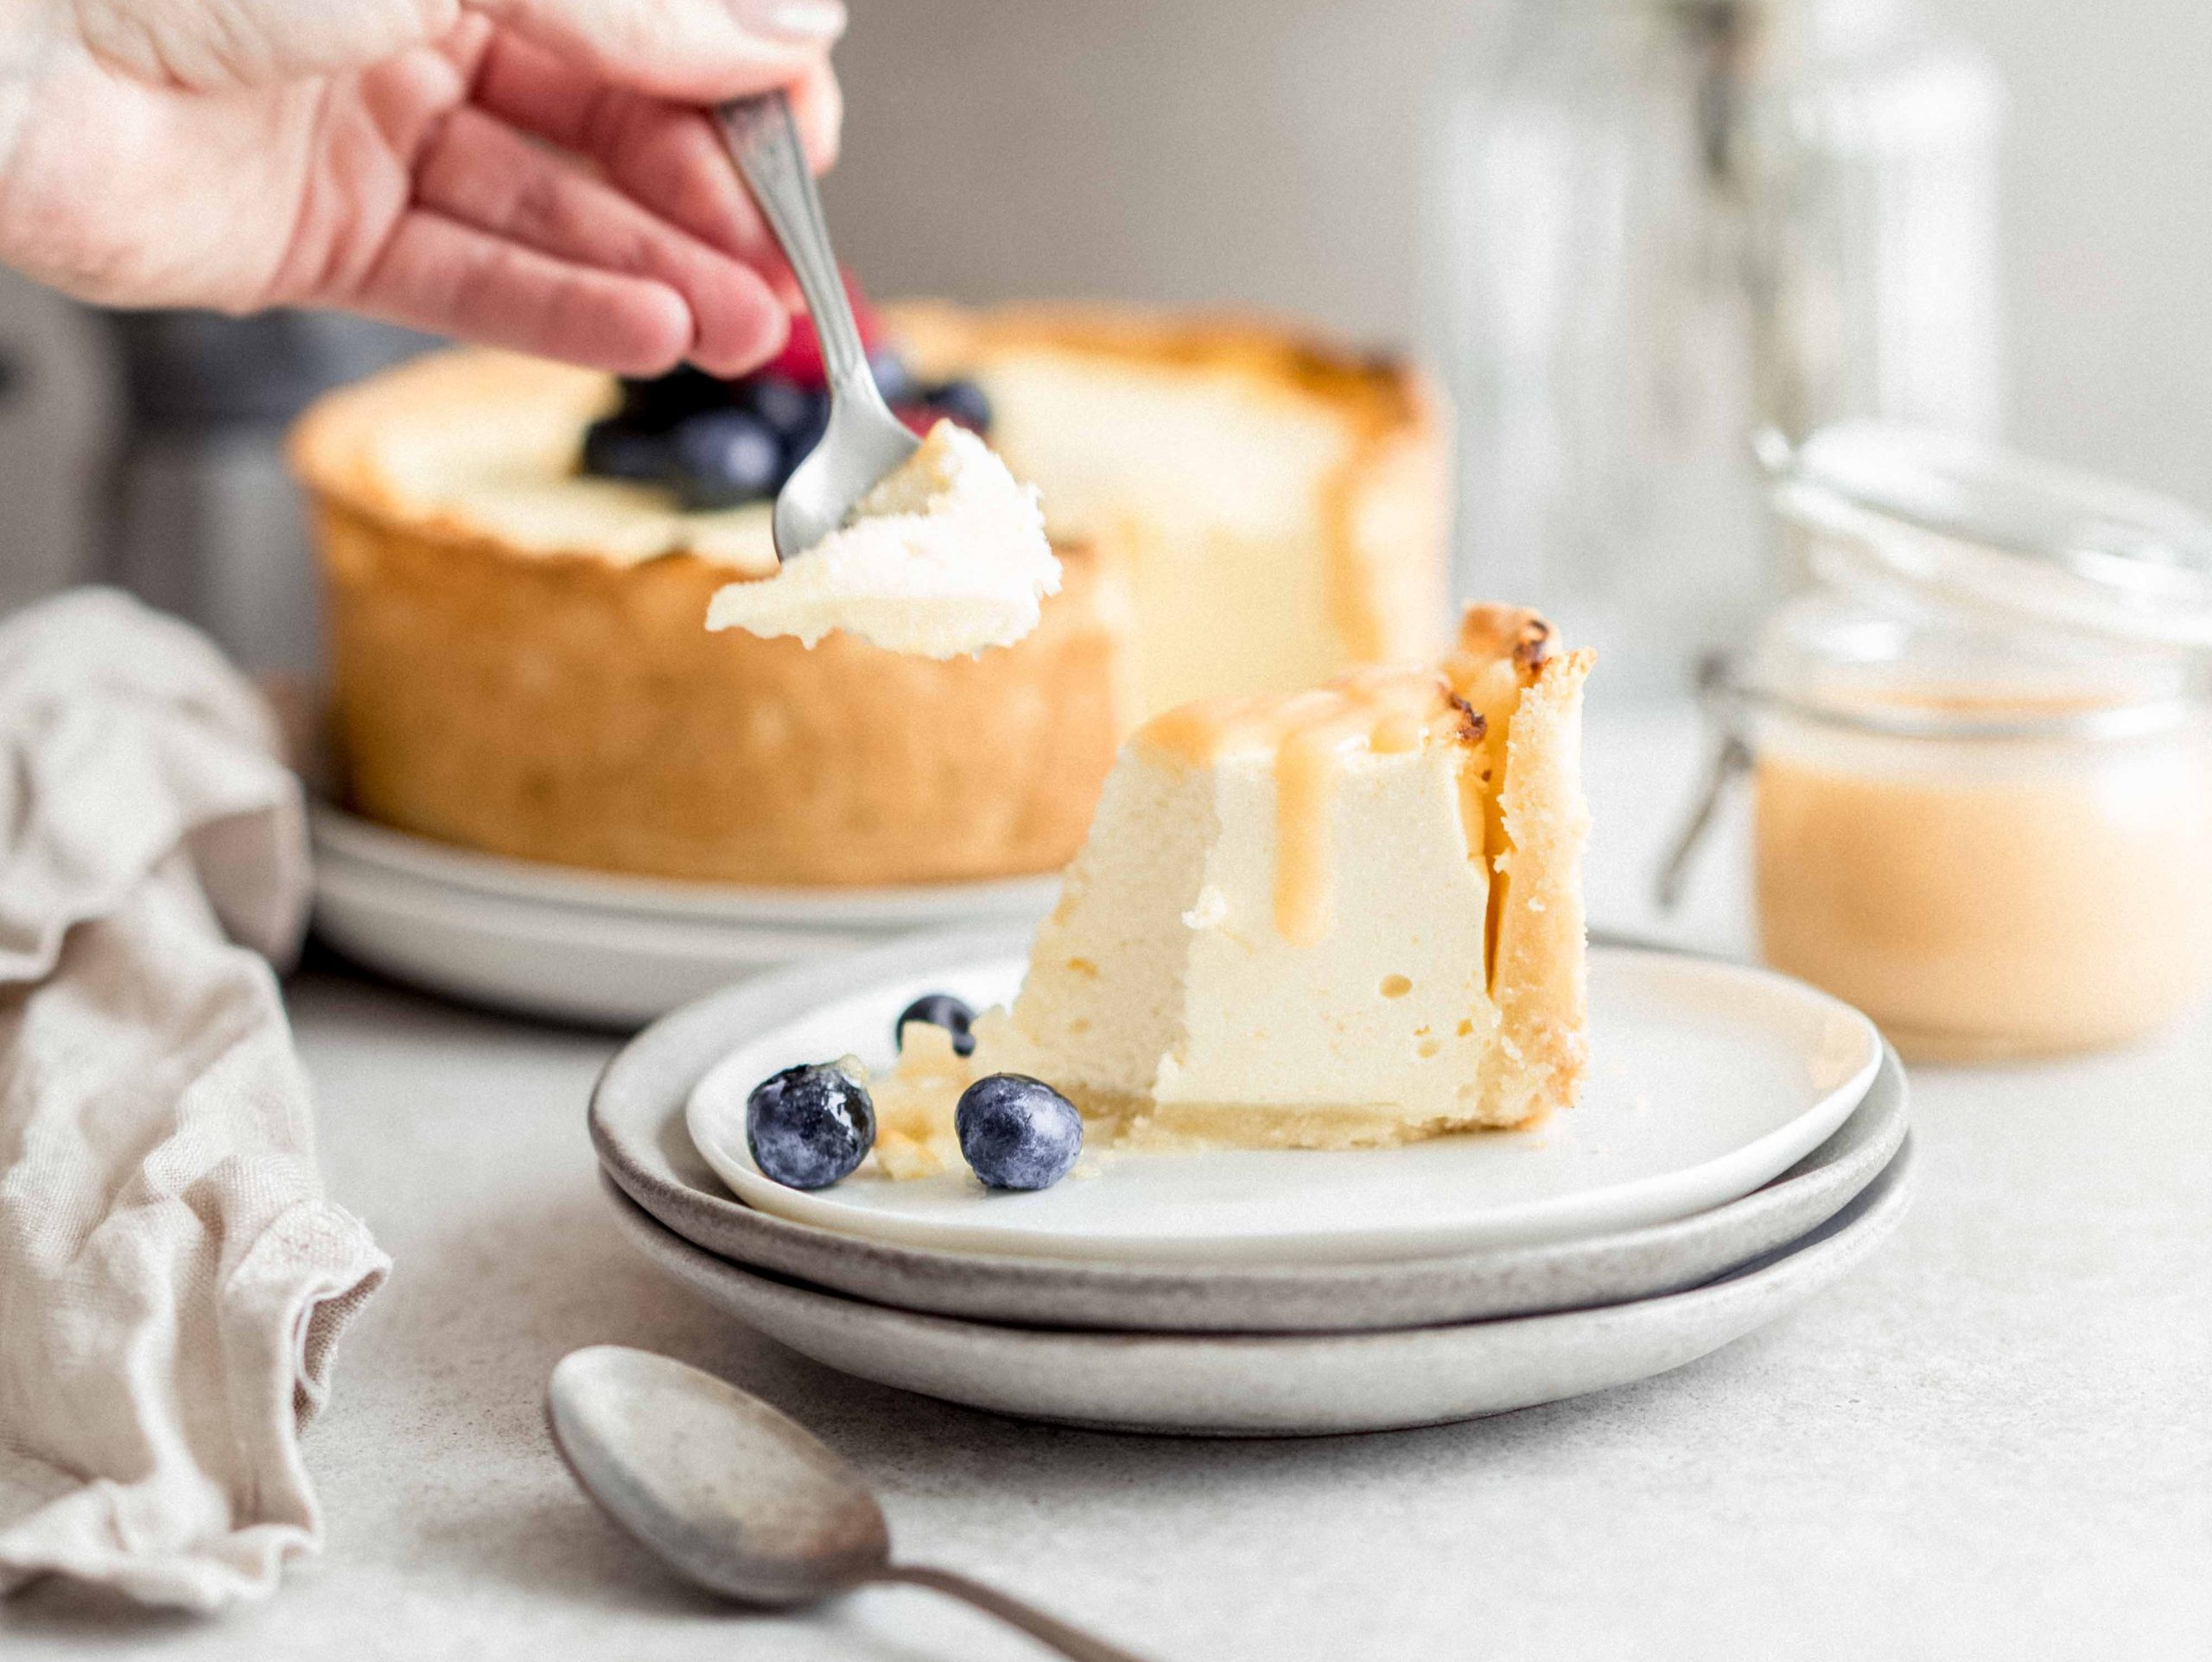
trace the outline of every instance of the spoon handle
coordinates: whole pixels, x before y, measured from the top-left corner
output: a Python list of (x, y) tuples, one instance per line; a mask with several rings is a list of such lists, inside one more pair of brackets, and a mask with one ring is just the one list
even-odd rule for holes
[(715, 112), (727, 147), (787, 257), (817, 330), (830, 387), (838, 396), (855, 395), (880, 402), (867, 365), (866, 353), (834, 254), (816, 187), (785, 92), (780, 89), (724, 103)]
[(1083, 1633), (1015, 1598), (956, 1573), (925, 1566), (891, 1564), (874, 1579), (933, 1588), (991, 1614), (1076, 1662), (1144, 1662), (1134, 1654)]

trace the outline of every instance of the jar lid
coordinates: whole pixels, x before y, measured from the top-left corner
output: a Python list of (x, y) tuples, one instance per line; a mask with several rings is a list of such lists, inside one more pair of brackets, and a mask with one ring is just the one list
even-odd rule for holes
[(1774, 479), (1773, 500), (1783, 517), (1826, 537), (1817, 556), (1832, 574), (1904, 586), (1921, 599), (2006, 622), (2094, 634), (2133, 644), (2212, 649), (2212, 521), (2168, 498), (2021, 457), (1968, 438), (1888, 423), (1855, 420), (1820, 428), (1792, 448), (1777, 433), (1762, 435), (1760, 453)]

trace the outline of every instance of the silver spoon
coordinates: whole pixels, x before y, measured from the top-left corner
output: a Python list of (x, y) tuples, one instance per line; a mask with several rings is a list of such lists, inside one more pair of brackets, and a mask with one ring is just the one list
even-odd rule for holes
[(574, 1351), (556, 1366), (548, 1387), (548, 1418), (556, 1444), (582, 1487), (614, 1521), (684, 1577), (717, 1594), (757, 1606), (785, 1607), (813, 1603), (866, 1584), (895, 1583), (935, 1588), (1000, 1618), (1077, 1662), (1140, 1662), (1133, 1654), (1098, 1640), (1004, 1594), (949, 1571), (892, 1562), (885, 1515), (858, 1472), (792, 1420), (718, 1378), (671, 1359), (625, 1347), (601, 1346)]
[(918, 449), (920, 441), (888, 409), (874, 378), (834, 255), (817, 193), (785, 92), (779, 90), (723, 104), (715, 113), (726, 145), (788, 258), (820, 336), (831, 401), (830, 416), (822, 439), (782, 486), (772, 511), (773, 542), (780, 561), (809, 549), (843, 525), (863, 495)]

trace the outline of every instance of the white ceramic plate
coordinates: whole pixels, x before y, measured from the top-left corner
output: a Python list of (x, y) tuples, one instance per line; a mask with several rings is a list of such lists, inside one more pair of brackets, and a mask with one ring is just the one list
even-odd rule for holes
[(879, 942), (876, 935), (762, 929), (709, 922), (683, 923), (647, 916), (566, 910), (531, 902), (442, 888), (326, 853), (318, 856), (315, 872), (315, 928), (321, 936), (357, 962), (431, 991), (538, 1016), (632, 1027), (747, 975)]
[(1793, 1167), (1750, 1195), (1663, 1224), (1549, 1244), (1363, 1263), (1208, 1263), (1192, 1266), (935, 1251), (817, 1228), (759, 1210), (735, 1199), (699, 1155), (684, 1124), (684, 1105), (699, 1080), (736, 1045), (798, 1018), (861, 982), (925, 972), (953, 955), (986, 958), (1022, 949), (1025, 937), (1003, 927), (950, 947), (942, 936), (918, 937), (734, 985), (669, 1016), (623, 1047), (594, 1087), (587, 1120), (603, 1167), (623, 1193), (692, 1245), (742, 1266), (877, 1304), (995, 1323), (1110, 1330), (1319, 1332), (1434, 1325), (1626, 1302), (1700, 1285), (1808, 1234), (1842, 1208), (1889, 1164), (1905, 1132), (1908, 1085), (1893, 1051), (1843, 1126)]
[(1786, 1249), (1703, 1288), (1599, 1309), (1373, 1333), (1238, 1336), (1071, 1332), (988, 1324), (894, 1310), (778, 1280), (723, 1261), (684, 1241), (609, 1187), (626, 1234), (654, 1263), (712, 1304), (805, 1355), (855, 1376), (1001, 1413), (1111, 1429), (1195, 1435), (1291, 1436), (1381, 1430), (1467, 1418), (1557, 1400), (1637, 1380), (1691, 1362), (1805, 1303), (1858, 1266), (1893, 1232), (1909, 1202), (1910, 1139), (1887, 1170), (1824, 1227)]
[(374, 969), (432, 991), (554, 1018), (632, 1027), (760, 971), (862, 948), (956, 919), (1032, 922), (1052, 904), (1058, 878), (911, 889), (822, 892), (728, 888), (611, 876), (480, 854), (385, 828), (320, 803), (313, 809), (316, 930), (340, 951)]
[(1058, 896), (1058, 875), (985, 881), (858, 889), (813, 889), (717, 885), (607, 873), (477, 852), (380, 826), (323, 802), (310, 808), (315, 849), (443, 889), (488, 895), (560, 910), (644, 914), (684, 923), (709, 922), (812, 929), (834, 929), (880, 934), (1001, 918), (1030, 919), (1042, 917)]
[(1840, 1001), (1770, 971), (1662, 954), (1599, 947), (1591, 952), (1592, 1067), (1580, 1104), (1533, 1131), (1477, 1132), (1386, 1151), (1230, 1151), (1169, 1154), (1108, 1151), (1095, 1158), (1100, 1169), (1035, 1194), (989, 1194), (965, 1172), (895, 1183), (867, 1169), (831, 1189), (805, 1193), (773, 1183), (753, 1163), (745, 1136), (746, 1097), (759, 1081), (793, 1063), (856, 1054), (874, 1068), (889, 1065), (893, 1017), (919, 992), (942, 987), (980, 1007), (1010, 999), (1023, 971), (1019, 954), (978, 956), (973, 939), (952, 942), (930, 970), (887, 975), (856, 967), (849, 993), (740, 1044), (701, 1079), (687, 1105), (687, 1126), (701, 1154), (746, 1203), (795, 1221), (855, 1235), (942, 1250), (1160, 1262), (1358, 1261), (1560, 1240), (1662, 1222), (1743, 1196), (1773, 1178), (1831, 1135), (1866, 1094), (1881, 1063), (1882, 1044), (1871, 1021)]

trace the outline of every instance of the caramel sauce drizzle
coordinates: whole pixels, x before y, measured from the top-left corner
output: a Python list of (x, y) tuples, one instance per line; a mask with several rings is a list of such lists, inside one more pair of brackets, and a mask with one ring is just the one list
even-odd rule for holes
[[(1210, 700), (1182, 707), (1155, 718), (1135, 735), (1138, 745), (1188, 765), (1200, 767), (1231, 753), (1268, 752), (1276, 782), (1277, 847), (1273, 899), (1277, 931), (1293, 945), (1311, 948), (1328, 936), (1333, 913), (1332, 807), (1334, 783), (1344, 759), (1353, 754), (1403, 754), (1434, 739), (1478, 745), (1484, 735), (1484, 722), (1436, 671), (1376, 668), (1356, 671), (1313, 691), (1288, 695)], [(1463, 820), (1473, 859), (1482, 856), (1484, 771), (1471, 758), (1462, 771)]]
[(1491, 875), (1485, 935), (1485, 980), (1495, 990), (1498, 946), (1510, 885), (1512, 845), (1503, 819), (1509, 727), (1522, 692), (1536, 682), (1556, 643), (1553, 625), (1533, 610), (1493, 604), (1470, 605), (1463, 614), (1456, 649), (1446, 657), (1442, 670), (1456, 693), (1477, 712), (1487, 726), (1481, 768), (1470, 767), (1463, 807), (1465, 825), (1480, 828), (1480, 856)]

